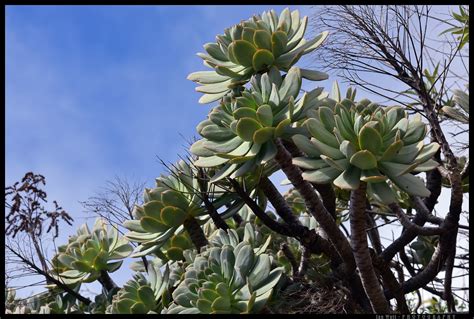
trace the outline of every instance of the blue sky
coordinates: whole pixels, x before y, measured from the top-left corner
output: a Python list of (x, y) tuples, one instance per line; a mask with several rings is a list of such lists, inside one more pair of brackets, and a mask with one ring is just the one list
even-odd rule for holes
[[(200, 93), (194, 91), (196, 85), (185, 78), (189, 73), (205, 69), (196, 53), (203, 51), (202, 44), (213, 41), (227, 27), (262, 11), (272, 9), (267, 6), (6, 6), (6, 186), (20, 179), (28, 170), (46, 176), (48, 198), (57, 200), (75, 219), (74, 227), (64, 226), (57, 243), (64, 243), (77, 226), (85, 222), (86, 215), (78, 201), (85, 200), (116, 175), (144, 182), (150, 187), (154, 185), (154, 179), (164, 171), (156, 156), (173, 163), (185, 150), (188, 140), (197, 134), (194, 127), (205, 118), (211, 106), (198, 104)], [(300, 8), (301, 13), (310, 12), (308, 7), (291, 6), (290, 10)], [(272, 6), (279, 13), (284, 6)]]
[(57, 199), (75, 216), (80, 217), (80, 208), (76, 201), (84, 199), (115, 174), (146, 181), (150, 186), (162, 170), (156, 155), (167, 161), (176, 161), (178, 153), (183, 153), (186, 143), (195, 134), (195, 126), (206, 117), (209, 107), (197, 104), (200, 93), (194, 91), (195, 84), (185, 78), (189, 73), (205, 68), (196, 53), (202, 51), (202, 44), (211, 41), (229, 25), (229, 21), (238, 21), (268, 8), (260, 6), (92, 6), (44, 6), (8, 6), (6, 13), (6, 184), (20, 179), (27, 170), (46, 175), (49, 198)]
[[(50, 200), (56, 199), (75, 219), (75, 227), (86, 221), (79, 202), (85, 200), (116, 175), (143, 182), (149, 187), (154, 186), (154, 179), (164, 171), (157, 159), (157, 155), (166, 161), (174, 162), (185, 150), (188, 140), (197, 134), (195, 130), (196, 125), (205, 118), (211, 106), (198, 104), (200, 93), (194, 91), (196, 84), (186, 79), (188, 73), (207, 69), (195, 54), (202, 51), (202, 44), (210, 42), (227, 27), (253, 15), (272, 8), (280, 12), (283, 6), (6, 6), (6, 186), (20, 179), (28, 170), (43, 174), (47, 180), (46, 189)], [(311, 8), (307, 6), (289, 6), (305, 15), (311, 14)], [(62, 228), (61, 244), (76, 228)], [(317, 83), (329, 90), (333, 79)], [(310, 60), (302, 60), (300, 66), (308, 66)]]

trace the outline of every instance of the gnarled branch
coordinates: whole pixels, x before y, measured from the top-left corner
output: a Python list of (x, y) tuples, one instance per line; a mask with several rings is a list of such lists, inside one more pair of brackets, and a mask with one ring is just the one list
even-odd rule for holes
[(302, 171), (296, 166), (292, 164), (292, 157), (283, 145), (281, 141), (278, 138), (275, 142), (277, 148), (277, 152), (275, 159), (284, 173), (298, 191), (304, 200), (310, 214), (314, 216), (343, 260), (346, 266), (346, 273), (352, 273), (355, 268), (355, 262), (350, 245), (343, 233), (338, 227), (334, 219), (323, 205), (311, 184), (303, 179), (301, 175)]
[(418, 235), (431, 236), (438, 235), (442, 234), (445, 230), (441, 227), (423, 227), (416, 224), (410, 221), (408, 217), (403, 211), (399, 205), (395, 203), (391, 203), (393, 204), (389, 204), (389, 208), (396, 214), (400, 221), (407, 231), (415, 233)]

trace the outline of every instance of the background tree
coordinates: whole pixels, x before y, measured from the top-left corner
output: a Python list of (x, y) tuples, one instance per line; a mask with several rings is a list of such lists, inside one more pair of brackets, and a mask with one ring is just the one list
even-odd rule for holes
[[(136, 205), (141, 205), (143, 202), (143, 194), (145, 183), (143, 182), (131, 182), (130, 180), (116, 176), (113, 180), (109, 180), (103, 188), (103, 190), (90, 197), (85, 201), (81, 201), (80, 203), (88, 214), (92, 214), (93, 217), (99, 217), (104, 219), (112, 227), (116, 228), (121, 235), (127, 230), (123, 225), (125, 221), (133, 217), (133, 211)], [(147, 262), (146, 258), (142, 257), (143, 263), (147, 266)]]
[[(40, 276), (45, 278), (37, 282), (28, 281), (25, 286), (13, 287), (17, 289), (41, 285), (57, 285), (61, 290), (72, 294), (87, 304), (88, 300), (52, 276), (54, 272), (43, 244), (51, 240), (46, 236), (50, 234), (53, 240), (59, 236), (59, 222), (63, 221), (72, 226), (73, 218), (53, 200), (54, 210), (48, 211), (44, 206), (47, 201), (47, 194), (41, 187), (47, 184), (44, 175), (27, 172), (20, 182), (16, 182), (12, 185), (5, 188), (5, 225), (6, 245), (5, 243), (6, 288), (9, 282), (15, 282), (19, 279), (24, 280), (28, 277), (36, 278)], [(16, 300), (14, 290), (10, 290), (11, 303)], [(51, 294), (45, 294), (43, 299), (51, 298)]]
[[(433, 8), (429, 6), (326, 6), (315, 9), (313, 25), (316, 30), (325, 29), (332, 33), (331, 41), (314, 53), (316, 60), (349, 83), (390, 101), (403, 105), (411, 112), (421, 114), (430, 125), (431, 140), (441, 144), (441, 153), (435, 156), (442, 165), (427, 174), (427, 185), (432, 194), (423, 201), (428, 209), (425, 216), (418, 211), (412, 222), (421, 226), (427, 222), (438, 224), (444, 223), (451, 235), (441, 239), (433, 259), (418, 271), (405, 255), (406, 245), (416, 237), (416, 233), (406, 230), (396, 246), (381, 256), (391, 257), (398, 251), (401, 259), (412, 276), (416, 274), (412, 289), (420, 286), (447, 301), (449, 310), (454, 311), (454, 301), (451, 286), (452, 267), (463, 267), (465, 254), (456, 255), (456, 237), (459, 229), (458, 222), (463, 212), (461, 207), (463, 190), (463, 185), (468, 185), (469, 160), (458, 154), (468, 146), (467, 140), (469, 107), (467, 90), (469, 75), (468, 63), (469, 53), (469, 6), (459, 6), (459, 11), (443, 16), (433, 13)], [(436, 204), (443, 185), (450, 188), (450, 206), (444, 220), (430, 215)], [(446, 262), (446, 267), (443, 291), (427, 287), (428, 282), (437, 276)], [(447, 134), (460, 139), (458, 143), (448, 142)], [(469, 271), (463, 271), (460, 276), (466, 276)], [(441, 30), (436, 35), (433, 30)], [(410, 247), (423, 247), (414, 244)], [(464, 231), (459, 234), (464, 237)]]
[(49, 268), (43, 247), (44, 238), (42, 236), (45, 228), (47, 233), (53, 230), (52, 237), (57, 238), (59, 231), (59, 227), (58, 223), (62, 220), (71, 225), (73, 220), (58, 204), (56, 201), (53, 201), (54, 207), (53, 211), (47, 211), (43, 205), (47, 202), (47, 193), (39, 187), (46, 184), (44, 175), (27, 172), (20, 182), (16, 182), (11, 186), (5, 188), (5, 207), (7, 211), (5, 215), (5, 221), (6, 225), (5, 234), (13, 240), (21, 236), (22, 247), (28, 247), (33, 248), (33, 253), (30, 254), (28, 259), (34, 263), (38, 261), (43, 272), (47, 273)]
[(116, 176), (115, 178), (106, 182), (106, 184), (101, 191), (90, 197), (85, 201), (80, 202), (87, 213), (103, 218), (112, 226), (117, 227), (117, 229), (120, 233), (124, 233), (123, 222), (133, 217), (132, 213), (135, 205), (141, 205), (143, 202), (143, 194), (145, 183), (143, 182), (131, 182), (130, 180)]

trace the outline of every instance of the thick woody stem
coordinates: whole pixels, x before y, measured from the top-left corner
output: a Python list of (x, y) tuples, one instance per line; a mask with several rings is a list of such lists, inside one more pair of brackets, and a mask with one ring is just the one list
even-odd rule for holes
[(296, 166), (292, 164), (292, 156), (283, 145), (281, 141), (278, 138), (275, 142), (277, 148), (277, 152), (275, 159), (284, 173), (303, 198), (311, 215), (313, 215), (321, 227), (327, 235), (329, 240), (334, 246), (346, 265), (346, 273), (352, 273), (355, 269), (355, 263), (351, 248), (349, 243), (331, 215), (324, 206), (310, 183), (302, 179), (302, 171)]
[(362, 181), (358, 189), (351, 191), (350, 202), (350, 212), (351, 238), (352, 248), (354, 252), (354, 257), (362, 279), (362, 283), (371, 303), (373, 309), (375, 313), (389, 313), (389, 306), (374, 270), (368, 245), (366, 229), (366, 218), (365, 214), (366, 202), (366, 184)]
[(264, 224), (272, 230), (280, 234), (287, 236), (292, 236), (292, 232), (287, 225), (280, 223), (276, 221), (266, 214), (263, 210), (245, 191), (236, 180), (229, 178), (230, 183), (236, 192), (239, 196), (252, 211)]
[(445, 280), (444, 285), (443, 300), (444, 298), (447, 302), (448, 307), (448, 311), (454, 312), (456, 311), (455, 306), (454, 298), (452, 292), (452, 279), (454, 263), (455, 255), (455, 251), (454, 249), (450, 256), (448, 256), (446, 263)]
[(277, 214), (282, 218), (291, 230), (293, 235), (292, 236), (299, 240), (303, 246), (307, 248), (310, 253), (319, 253), (324, 252), (327, 256), (331, 258), (332, 262), (337, 265), (341, 263), (341, 260), (338, 254), (334, 252), (329, 242), (325, 239), (318, 235), (315, 231), (303, 226), (294, 214), (284, 198), (268, 177), (262, 177), (260, 181), (259, 185), (272, 205), (275, 209)]
[[(274, 220), (266, 214), (263, 210), (242, 188), (237, 181), (233, 179), (229, 179), (234, 189), (260, 220), (268, 227), (272, 230), (282, 235), (293, 237), (300, 241), (303, 246), (308, 248), (311, 252), (317, 254), (324, 253), (332, 260), (337, 263), (341, 263), (339, 257), (334, 251), (329, 242), (317, 234), (314, 230), (310, 230), (306, 227), (302, 225), (297, 221), (293, 224), (280, 223)], [(275, 198), (278, 196), (276, 195), (271, 198)], [(278, 192), (280, 196), (282, 195)]]
[[(398, 311), (403, 314), (409, 314), (410, 312), (406, 302), (406, 299), (404, 294), (399, 283), (392, 272), (389, 265), (384, 260), (377, 256), (376, 252), (374, 250), (370, 250), (372, 261), (374, 265), (380, 274), (382, 278), (384, 284), (392, 293), (395, 297), (397, 304)], [(399, 277), (401, 274), (401, 279), (403, 279), (403, 270), (400, 269), (400, 271), (397, 270)]]
[[(371, 243), (373, 248), (378, 255), (382, 252), (382, 246), (379, 233), (378, 230), (375, 220), (374, 215), (372, 214), (367, 213), (366, 216), (367, 228), (367, 232)], [(366, 204), (366, 209), (369, 210), (372, 208), (369, 201), (367, 199)]]
[(190, 217), (185, 220), (183, 225), (185, 230), (187, 231), (190, 236), (193, 243), (199, 252), (201, 248), (208, 244), (208, 242), (203, 231), (198, 223), (194, 217)]
[(117, 286), (110, 276), (108, 275), (107, 271), (103, 270), (100, 273), (100, 278), (99, 276), (98, 280), (107, 292), (108, 292), (117, 287)]
[[(336, 218), (336, 198), (334, 190), (331, 184), (321, 184), (311, 183), (312, 186), (318, 191), (321, 196), (323, 204), (327, 210), (335, 220)], [(304, 155), (297, 147), (293, 142), (289, 141), (282, 140), (282, 143), (291, 155), (293, 157), (300, 157)]]
[(435, 235), (439, 235), (444, 232), (444, 229), (440, 227), (423, 227), (416, 224), (410, 221), (408, 217), (403, 211), (399, 205), (395, 203), (392, 203), (388, 205), (391, 210), (396, 214), (400, 221), (400, 222), (405, 228), (408, 231), (416, 233), (418, 235), (431, 236)]
[[(434, 208), (441, 193), (442, 185), (442, 176), (437, 168), (433, 169), (433, 170), (426, 172), (426, 186), (430, 192), (430, 196), (427, 197), (423, 200), (426, 207), (428, 208), (429, 212), (432, 212)], [(438, 150), (433, 159), (442, 164), (440, 154), (440, 150)], [(433, 133), (431, 133), (432, 136), (430, 141), (435, 142), (436, 140)], [(418, 221), (417, 223), (419, 226), (420, 224)]]
[(351, 246), (331, 215), (322, 203), (311, 184), (303, 179), (301, 169), (293, 164), (291, 155), (278, 138), (275, 142), (277, 149), (277, 153), (274, 158), (282, 170), (295, 188), (300, 194), (304, 200), (309, 213), (315, 218), (333, 246), (343, 261), (343, 266), (341, 271), (345, 276), (354, 296), (357, 296), (360, 305), (366, 310), (370, 309), (370, 305), (368, 304), (368, 300), (359, 277), (355, 271), (356, 267), (354, 257)]
[(301, 223), (294, 214), (284, 198), (267, 176), (261, 178), (259, 185), (272, 205), (275, 209), (277, 214), (291, 227), (303, 227)]
[(322, 198), (323, 204), (334, 219), (336, 219), (336, 198), (334, 190), (331, 184), (320, 184), (312, 183), (313, 187), (318, 191)]

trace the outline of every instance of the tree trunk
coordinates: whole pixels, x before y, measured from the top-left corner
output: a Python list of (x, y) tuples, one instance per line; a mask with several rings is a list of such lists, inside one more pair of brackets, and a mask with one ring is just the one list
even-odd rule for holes
[(351, 242), (356, 264), (361, 276), (363, 286), (368, 296), (373, 309), (375, 313), (389, 313), (389, 306), (374, 270), (368, 246), (366, 230), (366, 218), (365, 214), (366, 202), (366, 184), (362, 181), (358, 189), (351, 191), (350, 202), (350, 215), (351, 237)]

